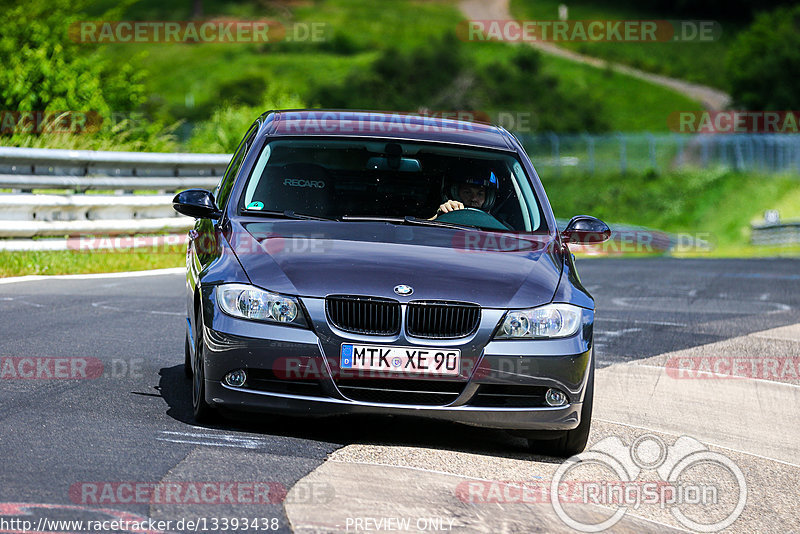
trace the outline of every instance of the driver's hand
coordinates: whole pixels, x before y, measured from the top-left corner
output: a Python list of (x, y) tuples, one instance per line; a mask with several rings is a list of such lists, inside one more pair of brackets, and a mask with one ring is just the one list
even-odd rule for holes
[(448, 200), (448, 201), (440, 205), (438, 209), (437, 214), (443, 214), (458, 210), (464, 209), (464, 204), (458, 201), (454, 200)]

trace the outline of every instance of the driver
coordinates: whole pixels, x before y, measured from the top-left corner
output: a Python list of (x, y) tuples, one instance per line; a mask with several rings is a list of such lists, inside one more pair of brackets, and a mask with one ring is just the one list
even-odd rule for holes
[(433, 219), (450, 212), (467, 208), (481, 209), (488, 212), (493, 206), (498, 185), (497, 179), (494, 173), (490, 172), (488, 177), (475, 176), (452, 180), (443, 187), (442, 196), (444, 201), (439, 207)]

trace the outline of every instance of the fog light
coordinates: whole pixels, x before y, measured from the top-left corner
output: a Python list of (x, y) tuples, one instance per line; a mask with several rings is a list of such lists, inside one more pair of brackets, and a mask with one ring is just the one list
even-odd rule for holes
[(245, 382), (247, 377), (244, 370), (237, 370), (230, 372), (225, 376), (224, 380), (227, 385), (234, 387), (241, 387)]
[(551, 388), (547, 390), (545, 398), (547, 404), (553, 407), (562, 406), (567, 403), (567, 397), (561, 390)]

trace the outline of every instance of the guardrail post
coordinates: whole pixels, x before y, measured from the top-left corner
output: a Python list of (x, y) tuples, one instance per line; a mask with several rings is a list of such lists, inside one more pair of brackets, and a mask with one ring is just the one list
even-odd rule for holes
[(658, 170), (656, 155), (656, 142), (655, 138), (652, 134), (648, 134), (648, 142), (650, 165), (653, 170)]
[(593, 175), (595, 171), (595, 141), (594, 137), (590, 135), (584, 134), (584, 138), (587, 144), (587, 153), (589, 169), (589, 173)]
[(620, 141), (620, 170), (621, 174), (626, 174), (627, 169), (627, 165), (626, 142), (625, 137), (619, 132), (617, 135)]
[(547, 133), (551, 143), (551, 156), (557, 169), (557, 173), (560, 177), (561, 173), (560, 148), (559, 141), (559, 137), (553, 132)]
[(734, 155), (735, 161), (735, 169), (740, 171), (745, 169), (744, 159), (743, 157), (741, 143), (741, 139), (737, 138), (732, 140), (733, 144)]

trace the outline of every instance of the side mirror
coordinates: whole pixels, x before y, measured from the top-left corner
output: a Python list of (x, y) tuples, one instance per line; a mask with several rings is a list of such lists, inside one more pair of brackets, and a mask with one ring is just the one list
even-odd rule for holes
[(173, 208), (179, 213), (192, 217), (202, 219), (219, 219), (221, 216), (221, 212), (217, 207), (212, 193), (206, 190), (200, 189), (188, 189), (177, 194), (173, 199)]
[(604, 222), (594, 217), (583, 215), (577, 215), (570, 220), (566, 228), (561, 234), (562, 239), (568, 243), (587, 245), (601, 243), (609, 239), (611, 235), (611, 230)]

